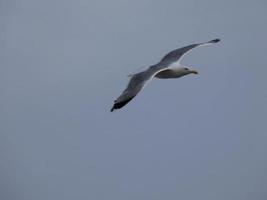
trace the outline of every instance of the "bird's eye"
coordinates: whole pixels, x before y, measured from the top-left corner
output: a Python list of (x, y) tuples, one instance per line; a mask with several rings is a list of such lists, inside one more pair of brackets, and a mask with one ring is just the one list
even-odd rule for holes
[(186, 70), (190, 70), (188, 68), (184, 68)]

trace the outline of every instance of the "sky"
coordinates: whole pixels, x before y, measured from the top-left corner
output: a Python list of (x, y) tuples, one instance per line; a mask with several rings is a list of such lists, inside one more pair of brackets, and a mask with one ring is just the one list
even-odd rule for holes
[[(227, 0), (223, 1), (205, 0), (141, 0), (132, 1), (122, 0), (105, 1), (101, 0), (0, 0), (0, 178), (0, 200), (70, 200), (74, 199), (111, 200), (145, 200), (149, 199), (218, 200), (267, 200), (267, 88), (267, 55), (267, 16), (266, 12), (267, 4), (266, 0)], [(220, 38), (221, 42), (214, 45), (197, 48), (183, 59), (183, 64), (198, 70), (199, 75), (189, 75), (178, 79), (166, 80), (155, 79), (134, 99), (122, 109), (112, 113), (110, 112), (113, 102), (121, 93), (129, 80), (128, 74), (156, 63), (170, 50), (194, 43), (209, 41), (215, 38)]]

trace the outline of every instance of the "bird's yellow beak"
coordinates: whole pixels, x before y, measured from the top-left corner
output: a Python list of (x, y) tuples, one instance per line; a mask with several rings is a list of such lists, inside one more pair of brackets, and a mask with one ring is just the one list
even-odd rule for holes
[(195, 70), (191, 70), (191, 73), (196, 74), (197, 74), (199, 73)]

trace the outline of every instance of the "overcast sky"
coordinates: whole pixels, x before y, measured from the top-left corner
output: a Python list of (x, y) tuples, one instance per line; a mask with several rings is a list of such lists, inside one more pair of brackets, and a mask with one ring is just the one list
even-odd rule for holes
[[(205, 0), (137, 0), (133, 1), (119, 0), (0, 0), (0, 200), (7, 200), (137, 200), (163, 200), (196, 200), (267, 200), (267, 65), (267, 13), (267, 0), (227, 0), (223, 1)], [(170, 50), (190, 44), (207, 41), (218, 37), (222, 41), (214, 45), (196, 49), (184, 58), (183, 64), (198, 70), (200, 75), (189, 75), (179, 79), (169, 80), (154, 80), (133, 100), (122, 109), (113, 113), (109, 112), (113, 102), (126, 86), (129, 79), (127, 74), (156, 63)]]

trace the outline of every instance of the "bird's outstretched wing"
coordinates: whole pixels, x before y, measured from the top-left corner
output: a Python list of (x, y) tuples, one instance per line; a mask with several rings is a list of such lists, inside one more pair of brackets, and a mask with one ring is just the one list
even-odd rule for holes
[(168, 65), (170, 65), (175, 62), (179, 62), (185, 54), (186, 54), (191, 50), (197, 47), (206, 45), (216, 43), (220, 41), (220, 39), (215, 39), (208, 42), (200, 43), (196, 44), (192, 44), (178, 49), (176, 49), (172, 51), (167, 54), (161, 59), (160, 63)]
[(140, 72), (131, 76), (131, 78), (126, 88), (123, 92), (114, 102), (114, 104), (111, 110), (111, 112), (115, 110), (115, 109), (119, 109), (123, 107), (124, 106), (136, 96), (143, 88), (157, 73), (166, 69), (168, 67), (165, 65), (158, 64), (156, 65), (150, 66), (147, 70)]

